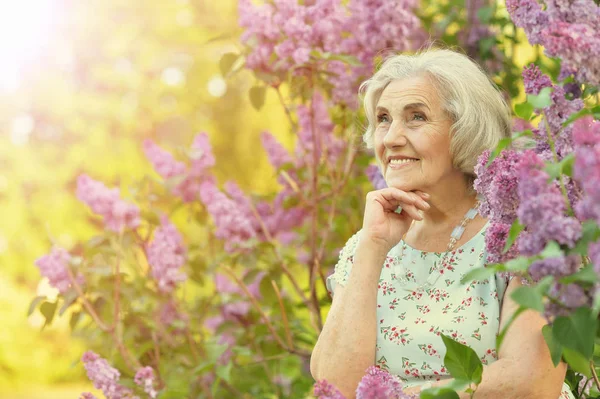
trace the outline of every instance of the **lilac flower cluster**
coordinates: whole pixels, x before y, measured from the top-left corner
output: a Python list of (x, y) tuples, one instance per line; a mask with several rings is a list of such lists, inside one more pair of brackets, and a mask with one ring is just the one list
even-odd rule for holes
[(132, 391), (118, 383), (120, 376), (120, 371), (109, 365), (108, 361), (92, 351), (86, 351), (82, 357), (82, 358), (88, 377), (92, 382), (95, 388), (100, 390), (103, 392), (107, 399), (115, 399), (134, 398)]
[(381, 173), (379, 166), (375, 165), (370, 165), (366, 168), (365, 172), (369, 180), (372, 184), (375, 190), (386, 188), (387, 186), (385, 179)]
[(298, 139), (295, 152), (296, 158), (296, 167), (300, 168), (309, 164), (313, 163), (313, 157), (320, 160), (323, 155), (331, 164), (335, 164), (338, 158), (345, 148), (346, 144), (342, 138), (337, 137), (334, 133), (334, 125), (329, 115), (327, 104), (322, 96), (319, 92), (315, 92), (309, 106), (299, 106), (297, 110), (299, 126)]
[(249, 240), (256, 237), (257, 233), (247, 215), (239, 208), (237, 203), (219, 190), (215, 183), (211, 181), (204, 181), (200, 187), (200, 199), (212, 217), (216, 227), (215, 236), (225, 241), (225, 250), (230, 253), (239, 250), (244, 250)]
[(154, 233), (154, 237), (151, 243), (147, 246), (146, 251), (148, 262), (150, 266), (152, 276), (157, 283), (159, 291), (166, 293), (172, 292), (176, 287), (177, 283), (184, 281), (187, 277), (181, 269), (186, 260), (186, 249), (181, 234), (164, 214), (161, 218), (161, 225)]
[(197, 200), (201, 184), (205, 181), (214, 181), (213, 177), (207, 173), (208, 169), (215, 165), (215, 160), (207, 133), (200, 133), (195, 136), (189, 152), (190, 164), (187, 168), (183, 162), (177, 160), (168, 152), (158, 146), (149, 139), (144, 141), (143, 147), (146, 156), (152, 164), (157, 173), (166, 180), (175, 179), (177, 184), (173, 187), (173, 193), (182, 198), (184, 202), (190, 202)]
[[(527, 227), (527, 231), (519, 243), (519, 251), (526, 256), (532, 256), (538, 254), (549, 241), (553, 240), (568, 247), (572, 248), (582, 235), (581, 224), (576, 218), (565, 216), (566, 206), (565, 200), (556, 184), (548, 184), (549, 176), (543, 169), (544, 163), (540, 157), (532, 150), (523, 152), (518, 169), (519, 177), (518, 193), (520, 202), (517, 214), (521, 223)], [(534, 278), (544, 276), (535, 276), (531, 273)]]
[(545, 52), (548, 56), (561, 58), (561, 80), (572, 74), (577, 81), (600, 86), (600, 60), (597, 56), (600, 52), (600, 7), (592, 0), (579, 0), (572, 2), (561, 0), (545, 0), (546, 10), (535, 0), (507, 0), (506, 7), (515, 25), (524, 29), (531, 44), (540, 44), (545, 47)]
[(135, 374), (134, 381), (138, 386), (142, 387), (144, 391), (151, 399), (155, 399), (158, 393), (154, 388), (155, 382), (155, 378), (154, 371), (151, 366), (147, 366), (139, 369)]
[[(297, 1), (279, 0), (256, 5), (250, 0), (239, 1), (239, 24), (245, 30), (240, 40), (252, 49), (246, 58), (246, 66), (257, 72), (281, 76), (291, 70), (300, 73), (309, 67), (320, 67), (320, 60), (311, 59), (312, 54), (327, 54), (335, 60), (326, 65), (326, 71), (335, 74), (329, 80), (333, 85), (333, 97), (336, 102), (356, 106), (356, 94), (359, 81), (371, 73), (376, 57), (380, 51), (393, 48), (396, 52), (419, 48), (426, 38), (419, 20), (412, 10), (420, 5), (414, 0), (396, 1), (392, 3), (382, 0), (351, 0), (347, 3), (340, 0), (318, 0), (302, 3)], [(350, 65), (334, 57), (350, 55), (358, 59), (360, 65)]]
[(575, 147), (575, 158), (574, 177), (581, 186), (586, 196), (574, 206), (576, 214), (580, 220), (594, 220), (600, 224), (600, 122), (594, 120), (590, 117), (586, 117), (575, 121), (573, 131), (573, 136)]
[(86, 204), (96, 213), (104, 217), (105, 226), (109, 231), (120, 232), (126, 229), (134, 229), (140, 225), (140, 215), (139, 208), (133, 204), (127, 203), (120, 198), (120, 190), (117, 188), (108, 189), (102, 182), (97, 181), (82, 173), (77, 180), (77, 188), (76, 192), (78, 199)]
[[(49, 254), (42, 256), (34, 262), (39, 269), (42, 276), (48, 278), (50, 285), (58, 290), (62, 294), (66, 293), (72, 286), (72, 283), (69, 277), (68, 269), (71, 256), (67, 250), (59, 247), (54, 247)], [(79, 285), (84, 285), (84, 279), (82, 275), (78, 275), (75, 279)]]
[[(247, 300), (231, 300), (231, 296), (237, 296), (246, 297), (245, 293), (238, 285), (233, 283), (230, 279), (218, 272), (215, 276), (215, 286), (216, 292), (220, 294), (226, 301), (220, 308), (220, 314), (206, 319), (204, 325), (210, 331), (215, 332), (220, 325), (227, 321), (238, 321), (243, 318), (249, 313), (251, 305)], [(266, 273), (260, 271), (256, 276), (252, 283), (247, 285), (248, 290), (253, 297), (260, 301), (261, 296), (259, 288), (260, 284)]]
[[(413, 399), (417, 397), (414, 395), (405, 394), (402, 389), (402, 384), (400, 378), (376, 366), (372, 366), (367, 369), (365, 374), (359, 383), (356, 392), (356, 399)], [(324, 380), (316, 382), (314, 386), (314, 394), (317, 399), (344, 399), (344, 396), (331, 384)]]

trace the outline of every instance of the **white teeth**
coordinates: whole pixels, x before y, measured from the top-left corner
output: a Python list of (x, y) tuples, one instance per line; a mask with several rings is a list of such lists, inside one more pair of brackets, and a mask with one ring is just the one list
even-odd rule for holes
[(391, 161), (390, 159), (390, 164), (402, 164), (417, 161), (416, 159), (392, 159)]

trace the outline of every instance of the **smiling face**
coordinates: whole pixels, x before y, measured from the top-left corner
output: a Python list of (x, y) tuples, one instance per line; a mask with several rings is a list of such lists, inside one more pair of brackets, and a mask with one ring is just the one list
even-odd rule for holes
[(373, 136), (375, 153), (382, 173), (388, 186), (407, 191), (421, 190), (426, 191), (446, 185), (451, 180), (464, 178), (463, 173), (453, 167), (450, 151), (450, 132), (452, 121), (442, 108), (442, 101), (435, 88), (427, 77), (422, 76), (395, 80), (385, 88), (377, 104), (376, 111), (376, 125)]

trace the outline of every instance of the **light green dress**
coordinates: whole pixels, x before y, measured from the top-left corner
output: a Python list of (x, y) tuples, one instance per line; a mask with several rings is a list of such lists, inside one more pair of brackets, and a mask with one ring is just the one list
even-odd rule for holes
[[(462, 277), (471, 270), (483, 266), (485, 251), (484, 237), (489, 221), (478, 234), (447, 256), (443, 265), (434, 271), (443, 256), (439, 253), (416, 250), (402, 241), (389, 251), (378, 284), (377, 315), (376, 365), (400, 377), (407, 387), (420, 385), (428, 381), (436, 381), (451, 378), (443, 363), (445, 349), (440, 334), (444, 334), (474, 349), (484, 365), (497, 361), (495, 342), (499, 327), (501, 304), (509, 279), (498, 275), (464, 285), (460, 283)], [(327, 290), (334, 295), (336, 284), (345, 286), (351, 272), (354, 255), (360, 236), (360, 231), (350, 238), (341, 252), (333, 274), (327, 278)], [(573, 397), (565, 383), (560, 398), (569, 399)], [(426, 281), (431, 282), (427, 288), (417, 289)], [(404, 246), (403, 261), (399, 259)]]

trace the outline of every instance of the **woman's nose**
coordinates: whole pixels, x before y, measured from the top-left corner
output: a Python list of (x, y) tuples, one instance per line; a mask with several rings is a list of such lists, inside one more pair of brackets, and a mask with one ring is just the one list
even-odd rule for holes
[(405, 126), (400, 122), (394, 121), (391, 125), (389, 129), (386, 133), (383, 140), (384, 145), (389, 148), (396, 146), (403, 146), (407, 144), (407, 139), (405, 133)]

